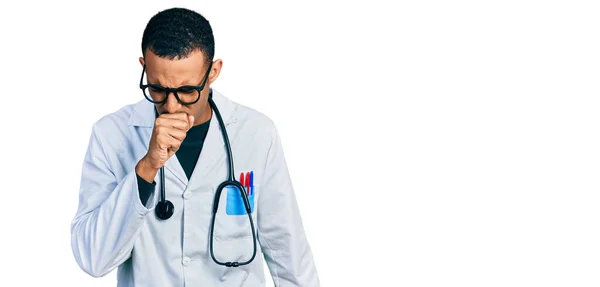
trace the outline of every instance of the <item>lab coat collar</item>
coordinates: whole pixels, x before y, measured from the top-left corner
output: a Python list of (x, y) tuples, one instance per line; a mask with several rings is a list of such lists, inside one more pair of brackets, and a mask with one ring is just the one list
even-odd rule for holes
[[(154, 105), (147, 100), (143, 99), (134, 105), (133, 112), (129, 118), (128, 125), (133, 126), (146, 127), (150, 128), (154, 126), (155, 116), (154, 109)], [(235, 113), (235, 105), (231, 100), (212, 88), (210, 89), (213, 99), (222, 116), (225, 126), (232, 122), (236, 122)]]

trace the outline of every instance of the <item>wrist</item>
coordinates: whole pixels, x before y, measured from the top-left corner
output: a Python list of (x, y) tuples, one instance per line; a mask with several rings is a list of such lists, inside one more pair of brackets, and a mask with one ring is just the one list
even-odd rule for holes
[(138, 175), (139, 176), (149, 183), (153, 183), (156, 175), (158, 171), (158, 169), (152, 167), (146, 157), (143, 157), (138, 163), (136, 166), (135, 170)]

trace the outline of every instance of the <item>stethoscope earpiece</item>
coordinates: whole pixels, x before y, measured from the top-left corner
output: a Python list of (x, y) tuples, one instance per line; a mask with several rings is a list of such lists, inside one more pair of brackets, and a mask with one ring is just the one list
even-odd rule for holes
[(159, 219), (164, 220), (168, 219), (173, 215), (174, 211), (174, 206), (171, 201), (165, 200), (167, 201), (160, 201), (157, 205), (155, 209), (156, 215)]

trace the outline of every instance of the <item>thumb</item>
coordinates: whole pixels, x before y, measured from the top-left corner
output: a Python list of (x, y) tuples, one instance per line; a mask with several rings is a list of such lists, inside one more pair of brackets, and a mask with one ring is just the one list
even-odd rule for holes
[(191, 128), (194, 124), (194, 116), (190, 115), (188, 115), (189, 127), (188, 131), (190, 128), (191, 130)]

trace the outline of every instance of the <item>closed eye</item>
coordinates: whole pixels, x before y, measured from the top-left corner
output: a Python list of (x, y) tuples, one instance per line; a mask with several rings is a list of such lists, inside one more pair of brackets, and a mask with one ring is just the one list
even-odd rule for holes
[(195, 92), (196, 90), (192, 88), (190, 88), (182, 87), (178, 89), (178, 93), (187, 94), (191, 94)]
[(164, 89), (152, 86), (149, 86), (149, 90), (152, 92), (163, 92), (164, 90)]

